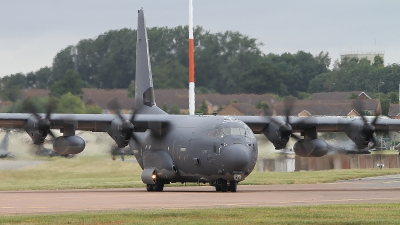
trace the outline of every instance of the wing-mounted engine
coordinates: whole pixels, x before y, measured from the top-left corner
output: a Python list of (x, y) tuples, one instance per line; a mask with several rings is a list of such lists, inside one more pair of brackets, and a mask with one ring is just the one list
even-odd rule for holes
[(352, 121), (344, 131), (349, 138), (356, 144), (359, 149), (364, 149), (370, 147), (368, 143), (372, 143), (374, 147), (377, 142), (374, 136), (375, 130), (375, 125), (379, 117), (379, 112), (372, 121), (366, 119), (365, 114), (364, 108), (364, 103), (363, 99), (358, 99), (353, 102), (353, 106), (355, 110), (360, 114), (361, 120), (356, 119)]
[(134, 128), (133, 124), (125, 119), (122, 121), (123, 120), (117, 118), (112, 121), (109, 128), (108, 129), (107, 133), (112, 137), (120, 149), (121, 148), (126, 147), (131, 139), (133, 135), (133, 128)]
[(47, 136), (49, 133), (50, 128), (50, 124), (49, 120), (45, 118), (41, 118), (40, 114), (36, 116), (34, 115), (33, 115), (28, 118), (24, 128), (25, 130), (32, 139), (34, 144), (43, 144), (44, 140)]
[(359, 149), (364, 149), (368, 147), (369, 147), (369, 143), (372, 142), (374, 146), (376, 144), (376, 140), (374, 136), (375, 130), (375, 126), (374, 126), (378, 117), (374, 117), (376, 118), (371, 122), (367, 121), (363, 116), (364, 120), (363, 121), (357, 120), (354, 121), (350, 123), (348, 127), (344, 130), (345, 134), (356, 144)]
[(50, 117), (51, 115), (51, 106), (49, 105), (47, 109), (46, 115), (44, 117), (37, 113), (37, 109), (35, 107), (32, 103), (30, 99), (26, 99), (23, 103), (23, 107), (28, 111), (32, 113), (32, 116), (29, 117), (25, 124), (25, 130), (32, 139), (35, 145), (39, 145), (43, 144), (46, 137), (49, 133), (54, 139), (53, 146), (53, 150), (61, 154), (77, 154), (83, 151), (85, 147), (85, 143), (83, 139), (79, 136), (75, 136), (75, 129), (76, 125), (74, 121), (65, 119), (63, 122), (58, 121), (58, 126), (62, 127), (61, 130), (64, 135), (60, 137), (56, 137), (50, 129), (51, 127)]
[(280, 149), (285, 148), (287, 143), (288, 143), (290, 137), (292, 137), (298, 140), (301, 138), (294, 134), (293, 133), (293, 129), (291, 125), (290, 124), (290, 116), (291, 110), (293, 106), (293, 101), (286, 100), (285, 103), (284, 115), (283, 120), (279, 120), (274, 117), (269, 117), (270, 121), (268, 125), (263, 131), (264, 134), (268, 139), (275, 147), (275, 149)]
[(292, 129), (289, 124), (281, 124), (276, 122), (272, 122), (264, 129), (263, 133), (268, 139), (275, 147), (275, 149), (280, 149), (285, 148), (290, 136), (292, 135)]
[(135, 109), (133, 112), (129, 120), (124, 117), (121, 113), (121, 109), (120, 104), (117, 98), (115, 97), (106, 104), (110, 111), (114, 111), (118, 117), (112, 121), (107, 131), (107, 132), (114, 140), (119, 148), (122, 148), (127, 146), (132, 139), (136, 143), (138, 143), (134, 132), (143, 132), (147, 129), (141, 129), (141, 126), (134, 126), (135, 120), (134, 122), (135, 116)]

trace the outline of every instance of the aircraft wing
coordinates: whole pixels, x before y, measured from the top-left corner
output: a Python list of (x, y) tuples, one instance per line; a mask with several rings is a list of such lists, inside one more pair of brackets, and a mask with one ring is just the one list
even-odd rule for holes
[[(289, 123), (292, 127), (294, 132), (300, 132), (312, 128), (316, 128), (318, 132), (343, 132), (352, 124), (363, 126), (363, 120), (359, 117), (346, 118), (342, 117), (289, 117)], [(280, 123), (284, 124), (286, 119), (282, 116), (236, 116), (234, 117), (242, 121), (248, 125), (252, 129), (254, 133), (259, 134), (263, 133), (263, 131), (271, 122)], [(382, 118), (378, 118), (374, 125), (376, 132), (400, 131), (400, 120), (396, 119)], [(374, 118), (366, 118), (368, 122), (372, 123)]]
[[(75, 124), (75, 129), (78, 130), (98, 132), (106, 132), (110, 125), (113, 120), (118, 119), (117, 115), (111, 114), (51, 114), (49, 121), (50, 121), (50, 129), (58, 129), (63, 128), (66, 123), (71, 123)], [(20, 129), (23, 128), (30, 117), (34, 117), (34, 115), (26, 113), (0, 113), (0, 127)], [(134, 126), (139, 126), (144, 129), (150, 129), (154, 127), (154, 124), (167, 124), (168, 122), (165, 116), (161, 115), (149, 115), (141, 114), (135, 116), (134, 121)], [(130, 115), (121, 115), (128, 120), (130, 119)], [(39, 114), (43, 118), (46, 116), (43, 114)]]

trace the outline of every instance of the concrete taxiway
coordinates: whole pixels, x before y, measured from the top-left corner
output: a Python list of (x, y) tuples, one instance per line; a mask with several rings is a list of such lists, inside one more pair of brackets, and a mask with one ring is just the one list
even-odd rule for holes
[(204, 186), (170, 187), (167, 184), (163, 192), (147, 192), (144, 188), (118, 189), (74, 190), (30, 191), (6, 191), (0, 192), (0, 214), (54, 213), (94, 211), (119, 210), (160, 209), (189, 208), (232, 207), (265, 206), (317, 205), (322, 204), (378, 203), (400, 203), (400, 175), (385, 176), (323, 184), (283, 185), (239, 185), (236, 193), (225, 193), (215, 192), (214, 187)]

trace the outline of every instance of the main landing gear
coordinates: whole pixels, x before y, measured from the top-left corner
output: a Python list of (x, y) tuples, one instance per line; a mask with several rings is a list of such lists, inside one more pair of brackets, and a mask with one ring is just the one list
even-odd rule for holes
[(217, 192), (228, 192), (226, 191), (236, 192), (237, 188), (237, 182), (235, 181), (229, 181), (229, 185), (228, 182), (228, 181), (223, 179), (219, 179), (215, 184), (215, 188)]

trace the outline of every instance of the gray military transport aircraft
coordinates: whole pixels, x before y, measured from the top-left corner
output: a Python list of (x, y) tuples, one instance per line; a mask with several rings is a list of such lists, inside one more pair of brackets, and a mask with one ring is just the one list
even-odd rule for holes
[[(292, 148), (297, 155), (305, 157), (319, 157), (328, 153), (328, 145), (323, 139), (318, 139), (317, 132), (345, 132), (349, 138), (355, 142), (359, 149), (367, 148), (370, 142), (375, 143), (374, 131), (400, 130), (400, 120), (375, 118), (369, 119), (362, 116), (358, 118), (302, 117), (292, 117), (288, 111), (282, 116), (244, 116), (240, 117), (189, 115), (169, 115), (156, 106), (149, 55), (148, 43), (143, 8), (138, 13), (136, 57), (135, 102), (132, 115), (122, 115), (119, 111), (118, 100), (110, 100), (109, 107), (116, 109), (116, 115), (88, 115), (76, 114), (72, 115), (54, 114), (20, 114), (6, 113), (0, 114), (0, 126), (10, 128), (24, 128), (35, 144), (42, 144), (48, 134), (53, 135), (51, 129), (59, 129), (63, 135), (55, 138), (53, 145), (54, 151), (63, 154), (77, 154), (83, 151), (85, 147), (85, 141), (75, 134), (76, 129), (95, 132), (107, 132), (115, 141), (119, 148), (125, 148), (128, 144), (142, 169), (141, 179), (147, 187), (147, 191), (162, 191), (165, 184), (180, 182), (189, 182), (208, 183), (218, 191), (225, 192), (229, 191), (236, 192), (238, 183), (246, 178), (254, 169), (258, 154), (258, 146), (254, 133), (263, 134), (272, 142), (277, 149), (285, 148), (290, 136), (299, 139)], [(302, 138), (293, 133), (300, 132)]]

